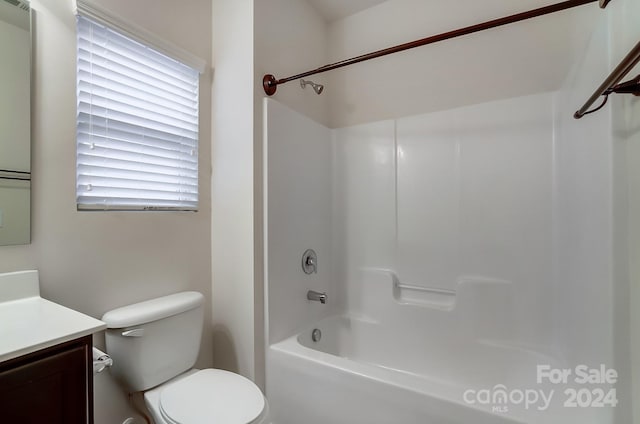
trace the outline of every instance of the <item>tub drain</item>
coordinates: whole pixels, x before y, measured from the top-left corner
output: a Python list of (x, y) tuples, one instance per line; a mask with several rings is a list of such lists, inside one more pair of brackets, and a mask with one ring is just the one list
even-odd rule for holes
[(322, 335), (321, 330), (316, 328), (316, 329), (313, 330), (311, 336), (313, 342), (319, 342), (321, 339)]

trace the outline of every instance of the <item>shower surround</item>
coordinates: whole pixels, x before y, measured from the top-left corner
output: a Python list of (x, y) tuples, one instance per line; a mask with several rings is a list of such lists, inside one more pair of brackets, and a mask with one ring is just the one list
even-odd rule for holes
[[(582, 93), (594, 84), (584, 70), (597, 75), (607, 72), (597, 55), (606, 50), (606, 36), (594, 38), (579, 67), (583, 73), (572, 72), (560, 91), (545, 93), (339, 129), (328, 129), (271, 99), (265, 100), (265, 219), (266, 241), (267, 394), (278, 424), (311, 423), (438, 424), (572, 422), (607, 424), (622, 421), (629, 408), (620, 389), (621, 405), (612, 409), (613, 398), (602, 408), (566, 408), (572, 390), (609, 394), (613, 384), (554, 383), (545, 377), (538, 383), (539, 369), (576, 371), (576, 366), (625, 370), (625, 356), (614, 349), (613, 332), (614, 304), (612, 228), (613, 222), (611, 118), (605, 113), (577, 123), (571, 117)], [(317, 274), (305, 275), (299, 263), (306, 248), (317, 251)], [(305, 299), (308, 289), (328, 293), (327, 305)], [(312, 330), (320, 329), (321, 339), (312, 341)], [(532, 398), (518, 403), (518, 391)], [(614, 387), (627, 388), (623, 375)], [(489, 402), (480, 395), (490, 393)]]

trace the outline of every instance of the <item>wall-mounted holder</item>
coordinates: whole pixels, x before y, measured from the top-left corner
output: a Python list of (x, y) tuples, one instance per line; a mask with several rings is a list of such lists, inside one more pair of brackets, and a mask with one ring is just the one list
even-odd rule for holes
[(309, 249), (304, 252), (302, 259), (302, 268), (305, 274), (310, 274), (317, 273), (317, 257), (316, 253), (313, 249)]
[(93, 348), (93, 375), (103, 372), (107, 368), (113, 366), (113, 361), (111, 357), (107, 354), (94, 347)]

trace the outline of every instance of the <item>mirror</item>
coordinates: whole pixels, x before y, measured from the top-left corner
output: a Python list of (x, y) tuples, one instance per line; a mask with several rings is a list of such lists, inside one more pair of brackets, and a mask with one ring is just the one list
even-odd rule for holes
[(29, 3), (24, 0), (0, 0), (0, 80), (0, 245), (30, 244), (30, 235), (31, 139), (31, 14)]

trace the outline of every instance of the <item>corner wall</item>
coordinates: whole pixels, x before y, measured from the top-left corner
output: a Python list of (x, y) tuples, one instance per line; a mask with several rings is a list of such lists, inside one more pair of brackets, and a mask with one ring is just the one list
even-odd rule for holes
[[(631, 408), (632, 416), (623, 415), (620, 422), (629, 422), (640, 424), (640, 260), (640, 171), (640, 98), (628, 95), (614, 96), (611, 100), (614, 170), (614, 245), (616, 250), (614, 279), (616, 283), (615, 298), (617, 314), (614, 318), (614, 324), (617, 350), (616, 359), (621, 363), (630, 358), (629, 369), (625, 371), (628, 381), (629, 392), (627, 402), (632, 402)], [(632, 0), (617, 0), (609, 3), (611, 32), (610, 56), (611, 70), (640, 40), (640, 2)], [(640, 64), (629, 73), (624, 80), (632, 78), (640, 73)]]
[[(327, 59), (327, 24), (314, 8), (305, 1), (295, 0), (255, 0), (254, 5), (254, 86), (253, 122), (254, 138), (253, 152), (254, 194), (254, 248), (253, 252), (255, 260), (254, 275), (254, 324), (256, 373), (255, 381), (264, 388), (265, 356), (265, 345), (267, 341), (265, 335), (265, 265), (264, 261), (265, 243), (264, 237), (263, 170), (264, 157), (263, 146), (263, 100), (266, 96), (261, 83), (264, 74), (271, 73), (280, 79), (308, 69), (324, 65)], [(309, 87), (304, 91), (296, 80), (279, 87), (274, 99), (324, 125), (328, 122), (329, 89), (319, 96)], [(321, 75), (313, 78), (314, 82), (325, 83), (325, 77)]]
[(565, 348), (564, 355), (572, 366), (583, 364), (594, 365), (603, 363), (614, 368), (613, 354), (614, 342), (612, 335), (614, 307), (613, 254), (612, 233), (613, 227), (611, 118), (607, 109), (575, 121), (573, 115), (609, 72), (608, 56), (609, 30), (607, 15), (602, 14), (594, 30), (589, 44), (567, 78), (562, 88), (556, 95), (556, 131), (554, 145), (556, 206), (554, 220), (554, 260), (556, 313), (557, 319), (556, 342)]
[[(561, 132), (556, 143), (558, 168), (568, 176), (559, 190), (567, 195), (575, 207), (557, 220), (562, 225), (564, 242), (557, 244), (556, 258), (561, 270), (574, 270), (558, 279), (559, 300), (558, 310), (565, 308), (589, 308), (589, 312), (581, 316), (562, 314), (558, 337), (571, 341), (569, 356), (579, 363), (608, 363), (617, 370), (620, 377), (617, 385), (619, 404), (615, 411), (614, 423), (640, 423), (640, 336), (640, 307), (640, 272), (636, 262), (640, 254), (640, 234), (638, 221), (640, 200), (640, 128), (638, 121), (640, 101), (631, 95), (612, 95), (607, 106), (599, 112), (576, 121), (570, 116), (570, 112), (580, 107), (605, 78), (640, 39), (640, 3), (632, 0), (611, 1), (602, 17), (598, 19), (590, 44), (568, 78), (559, 94), (556, 113), (560, 121)], [(640, 65), (627, 75), (624, 80), (635, 77), (640, 71)], [(608, 201), (602, 201), (602, 194)]]
[(253, 197), (254, 185), (253, 138), (254, 134), (253, 109), (253, 15), (254, 11), (253, 0), (213, 0), (213, 53), (215, 68), (213, 79), (213, 96), (212, 195), (212, 217), (211, 252), (213, 276), (213, 324), (214, 366), (240, 373), (252, 379), (256, 377), (255, 360), (254, 316), (255, 312), (254, 293), (254, 208)]
[[(212, 244), (214, 339), (214, 361), (216, 366), (238, 372), (253, 379), (259, 386), (264, 387), (264, 350), (265, 344), (264, 295), (263, 184), (263, 152), (262, 103), (265, 96), (261, 83), (263, 74), (272, 73), (282, 78), (303, 69), (322, 65), (326, 58), (326, 23), (306, 1), (290, 0), (213, 0), (213, 50), (215, 69), (213, 80), (213, 105)], [(295, 81), (279, 88), (275, 98), (321, 122), (327, 122), (327, 95), (318, 96), (309, 89), (303, 91)]]
[[(336, 305), (340, 302), (334, 270), (331, 234), (332, 220), (332, 157), (331, 134), (329, 129), (269, 98), (265, 103), (265, 163), (268, 197), (265, 202), (266, 249), (267, 255), (265, 279), (268, 289), (267, 305), (268, 315), (268, 344), (276, 343), (333, 313), (338, 313)], [(304, 273), (301, 266), (302, 255), (308, 249), (313, 249), (317, 255), (317, 272), (309, 275)], [(308, 302), (306, 295), (308, 290), (328, 293), (328, 303)]]

